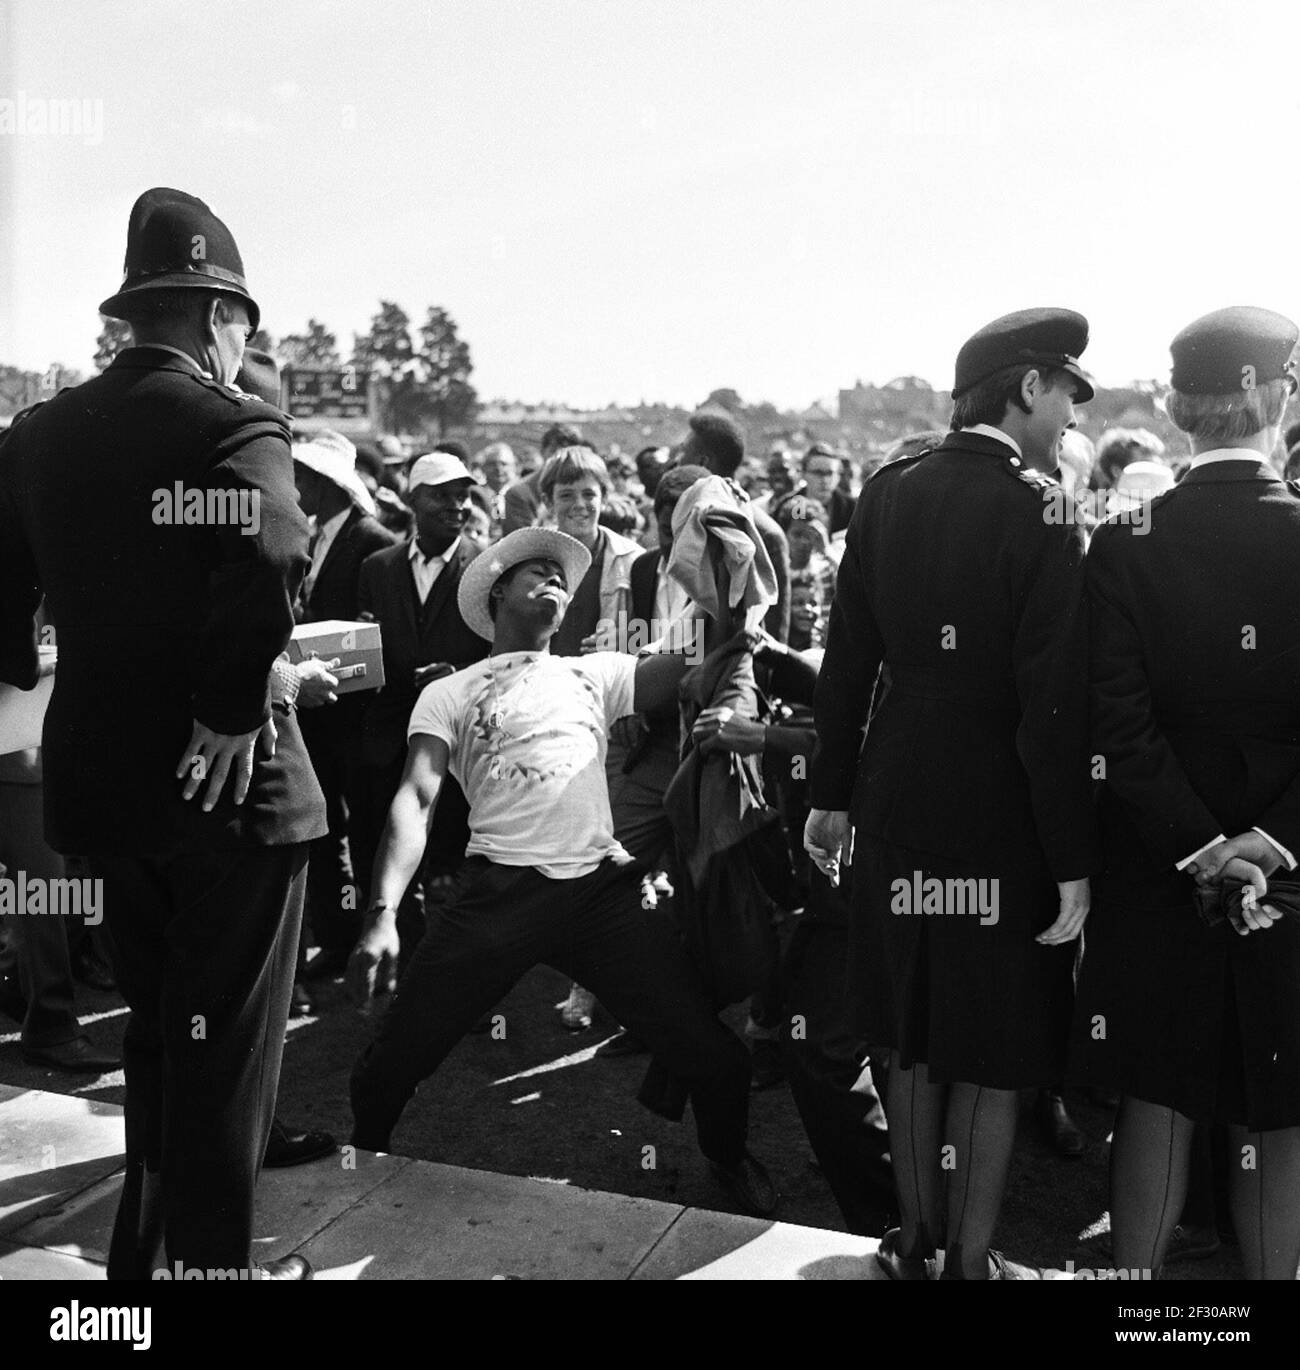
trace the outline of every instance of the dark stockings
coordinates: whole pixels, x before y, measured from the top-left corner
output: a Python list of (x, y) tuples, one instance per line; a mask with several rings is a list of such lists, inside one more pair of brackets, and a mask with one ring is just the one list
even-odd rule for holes
[(1230, 1206), (1247, 1280), (1295, 1280), (1300, 1258), (1300, 1127), (1253, 1133), (1235, 1125), (1230, 1128), (1229, 1172)]
[(989, 1276), (988, 1250), (998, 1218), (1015, 1135), (1018, 1099), (1014, 1090), (996, 1090), (967, 1083), (933, 1084), (923, 1062), (905, 1071), (896, 1052), (891, 1055), (887, 1113), (901, 1217), (899, 1253), (906, 1256), (932, 1256), (940, 1243), (946, 1244), (945, 1275), (949, 1278), (983, 1279)]
[(1116, 1269), (1158, 1273), (1187, 1194), (1193, 1131), (1193, 1121), (1169, 1108), (1127, 1096), (1122, 1099), (1113, 1134), (1110, 1165), (1112, 1248)]

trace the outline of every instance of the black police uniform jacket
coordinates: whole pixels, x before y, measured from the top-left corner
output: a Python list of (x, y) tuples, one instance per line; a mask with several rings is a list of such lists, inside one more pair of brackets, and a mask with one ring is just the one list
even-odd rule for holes
[(1147, 532), (1112, 519), (1094, 533), (1087, 564), (1093, 745), (1105, 768), (1099, 811), (1101, 858), (1079, 989), (1075, 1042), (1077, 1074), (1201, 1119), (1217, 1116), (1261, 1128), (1300, 1125), (1300, 923), (1292, 917), (1242, 938), (1225, 923), (1209, 928), (1194, 910), (1192, 878), (1175, 867), (1214, 838), (1259, 827), (1295, 855), (1300, 848), (1300, 494), (1255, 461), (1234, 459), (1195, 468), (1171, 491), (1151, 501)]
[(287, 417), (276, 408), (210, 379), (169, 350), (140, 347), (124, 350), (104, 373), (34, 409), (13, 426), (0, 448), (0, 678), (27, 689), (36, 684), (37, 650), (32, 616), (43, 595), (57, 631), (58, 663), (43, 735), (47, 841), (61, 853), (159, 855), (245, 845), (282, 845), (324, 835), (324, 804), (293, 715), (276, 708), (278, 742), (273, 759), (259, 752), (245, 804), (236, 807), (227, 787), (214, 811), (204, 814), (200, 797), (184, 802), (175, 772), (196, 719), (221, 734), (254, 732), (270, 717), (269, 670), (291, 635), (295, 595), (307, 566), (307, 524), (295, 497)]
[[(1062, 1068), (1070, 1015), (1072, 948), (1043, 948), (1033, 940), (1060, 912), (1055, 882), (1089, 875), (1092, 849), (1086, 718), (1086, 625), (1083, 613), (1084, 539), (1080, 528), (1061, 517), (1060, 489), (1050, 477), (1028, 470), (1007, 444), (983, 435), (958, 431), (928, 453), (884, 467), (866, 483), (850, 525), (814, 704), (818, 741), (811, 771), (810, 800), (819, 809), (848, 810), (855, 832), (851, 990), (867, 1040), (929, 1064), (932, 1077), (1008, 1088), (1049, 1083)], [(997, 901), (996, 922), (965, 911), (929, 913), (915, 905), (919, 879), (980, 880)], [(880, 698), (862, 742), (878, 673)]]

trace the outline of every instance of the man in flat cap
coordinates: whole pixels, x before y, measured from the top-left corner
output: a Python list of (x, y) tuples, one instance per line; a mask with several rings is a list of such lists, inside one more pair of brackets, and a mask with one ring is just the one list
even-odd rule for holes
[[(323, 801), (292, 713), (272, 685), (272, 665), (289, 640), (298, 585), (307, 566), (307, 525), (295, 498), (286, 415), (231, 385), (259, 316), (231, 233), (203, 202), (172, 189), (142, 194), (131, 212), (123, 286), (100, 310), (131, 323), (135, 340), (103, 374), (37, 408), (13, 426), (0, 449), (0, 678), (31, 689), (38, 669), (32, 616), (43, 596), (58, 629), (59, 667), (44, 730), (47, 838), (56, 851), (86, 856), (102, 892), (116, 978), (132, 1010), (125, 1038), (127, 1170), (109, 1257), (110, 1279), (149, 1279), (155, 1268), (236, 1271), (249, 1266), (254, 1187), (272, 1121), (305, 881), (307, 843), (325, 832)], [(272, 1278), (307, 1278), (307, 1262), (295, 1255), (264, 1269)]]
[(1268, 310), (1233, 306), (1201, 317), (1174, 338), (1169, 417), (1191, 438), (1191, 467), (1177, 486), (1152, 500), (1146, 528), (1112, 520), (1096, 530), (1087, 558), (1093, 747), (1105, 772), (1099, 811), (1100, 871), (1079, 987), (1074, 1056), (1080, 1077), (1123, 1094), (1112, 1146), (1110, 1210), (1114, 1259), (1120, 1269), (1160, 1271), (1186, 1195), (1194, 1125), (1226, 1123), (1230, 1139), (1229, 1199), (1246, 1278), (1294, 1280), (1300, 1252), (1300, 920), (1268, 901), (1270, 884), (1294, 869), (1300, 850), (1300, 492), (1280, 479), (1271, 463), (1291, 392), (1297, 324)]
[[(380, 623), (386, 686), (367, 699), (360, 731), (364, 805), (357, 850), (352, 853), (357, 880), (368, 884), (388, 810), (401, 779), (406, 754), (407, 724), (423, 686), (485, 657), (488, 644), (463, 622), (456, 596), (461, 577), (480, 550), (464, 533), (471, 507), (470, 492), (478, 482), (458, 456), (436, 450), (419, 457), (410, 467), (405, 498), (417, 522), (411, 540), (371, 554), (360, 567), (359, 614)], [(449, 777), (439, 804), (438, 822), (427, 843), (424, 870), (434, 877), (453, 873), (463, 861), (468, 837), (466, 803), (457, 783)], [(424, 927), (418, 880), (403, 903), (398, 917), (405, 955), (412, 951)]]
[[(1087, 913), (1091, 846), (1086, 734), (1082, 530), (1045, 517), (1061, 436), (1075, 423), (1074, 404), (1093, 395), (1078, 358), (1087, 342), (1087, 320), (1068, 310), (1037, 308), (1002, 317), (969, 338), (958, 354), (951, 431), (937, 448), (884, 466), (865, 484), (848, 533), (815, 701), (817, 735), (805, 845), (818, 866), (835, 881), (853, 824), (851, 985), (863, 1038), (891, 1052), (886, 1108), (902, 1224), (883, 1238), (879, 1261), (894, 1279), (927, 1279), (939, 1246), (945, 1246), (943, 1278), (1034, 1278), (990, 1249), (1014, 1139), (1018, 1089), (1051, 1087), (1063, 1077), (1074, 944)], [(957, 1147), (951, 1175), (940, 1163), (946, 1141)]]

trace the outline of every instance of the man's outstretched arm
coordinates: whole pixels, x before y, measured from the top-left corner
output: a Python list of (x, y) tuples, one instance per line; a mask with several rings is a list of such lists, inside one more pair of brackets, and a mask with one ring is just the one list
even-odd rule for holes
[(398, 907), (419, 867), (425, 848), (429, 825), (447, 770), (450, 752), (444, 739), (428, 735), (417, 735), (411, 739), (404, 773), (391, 805), (379, 845), (371, 883), (372, 896), (360, 936), (347, 967), (347, 986), (355, 1001), (364, 1006), (374, 994), (377, 978), (387, 962), (395, 969), (400, 946), (396, 923)]

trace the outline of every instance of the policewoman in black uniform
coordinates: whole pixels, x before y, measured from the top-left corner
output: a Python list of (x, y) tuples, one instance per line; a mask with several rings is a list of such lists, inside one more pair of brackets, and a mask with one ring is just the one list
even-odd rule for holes
[[(1037, 1278), (990, 1249), (1014, 1139), (1019, 1088), (1052, 1086), (1062, 1078), (1072, 1003), (1073, 946), (1087, 913), (1091, 839), (1086, 743), (1086, 630), (1082, 614), (1084, 545), (1081, 528), (1050, 514), (1059, 440), (1093, 390), (1077, 359), (1087, 343), (1087, 320), (1072, 311), (1035, 308), (999, 318), (968, 339), (957, 356), (952, 430), (937, 448), (884, 467), (866, 483), (848, 533), (815, 705), (817, 736), (805, 846), (830, 875), (853, 827), (851, 997), (859, 1004), (866, 1040), (891, 1054), (886, 1109), (902, 1224), (882, 1239), (879, 1261), (893, 1278), (927, 1279), (938, 1247), (944, 1245), (943, 1279)], [(861, 735), (879, 671), (881, 700), (863, 742)]]
[[(287, 415), (232, 385), (258, 315), (233, 236), (203, 201), (160, 187), (141, 195), (130, 214), (124, 285), (99, 309), (131, 323), (135, 341), (99, 376), (61, 394), (15, 423), (0, 448), (0, 679), (31, 689), (39, 669), (32, 615), (43, 596), (57, 626), (59, 661), (44, 731), (47, 841), (59, 852), (87, 857), (92, 877), (103, 880), (104, 915), (117, 981), (132, 1011), (125, 1038), (127, 1167), (109, 1258), (109, 1278), (148, 1279), (157, 1267), (233, 1271), (249, 1265), (255, 1184), (272, 1120), (305, 884), (307, 843), (326, 832), (323, 800), (292, 713), (272, 695), (272, 664), (290, 639), (295, 595), (307, 565), (307, 524), (295, 496)], [(265, 1268), (274, 1279), (308, 1278), (307, 1262), (294, 1255)]]
[[(1192, 466), (1174, 489), (1152, 501), (1145, 532), (1114, 519), (1095, 531), (1087, 563), (1093, 749), (1105, 764), (1099, 814), (1101, 864), (1079, 985), (1074, 1060), (1077, 1077), (1123, 1093), (1111, 1151), (1112, 1248), (1117, 1268), (1160, 1270), (1186, 1191), (1194, 1123), (1229, 1124), (1230, 1204), (1247, 1278), (1294, 1280), (1300, 1259), (1300, 913), (1269, 904), (1265, 878), (1285, 876), (1300, 850), (1300, 488), (1281, 481), (1271, 464), (1293, 380), (1297, 325), (1272, 311), (1234, 306), (1197, 319), (1174, 339), (1169, 416), (1191, 438)], [(1244, 879), (1259, 896), (1255, 910), (1247, 899), (1223, 900)]]

